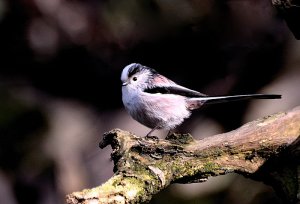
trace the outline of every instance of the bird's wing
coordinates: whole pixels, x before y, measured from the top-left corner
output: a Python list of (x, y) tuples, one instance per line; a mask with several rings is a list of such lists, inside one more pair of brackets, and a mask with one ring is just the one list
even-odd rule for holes
[(144, 90), (144, 92), (152, 94), (159, 94), (157, 93), (164, 94), (172, 94), (179, 95), (187, 97), (203, 97), (208, 96), (197, 91), (189, 89), (185, 87), (181, 86), (177, 84), (171, 80), (167, 78), (162, 75), (158, 74), (156, 74), (152, 79), (151, 84), (154, 84), (154, 86), (149, 87)]
[(144, 92), (152, 94), (158, 94), (156, 93), (165, 94), (172, 94), (179, 95), (187, 97), (205, 97), (206, 95), (196, 91), (183, 87), (179, 85), (175, 84), (176, 85), (166, 86), (156, 86), (148, 88), (145, 89)]

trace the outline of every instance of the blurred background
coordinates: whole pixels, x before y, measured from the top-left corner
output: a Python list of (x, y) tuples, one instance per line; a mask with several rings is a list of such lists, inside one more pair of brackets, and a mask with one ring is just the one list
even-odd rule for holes
[[(200, 1), (192, 0), (11, 0), (0, 0), (0, 199), (3, 204), (35, 203), (40, 204), (64, 203), (65, 194), (99, 185), (113, 175), (113, 164), (110, 158), (111, 148), (99, 149), (98, 145), (102, 138), (103, 133), (114, 128), (120, 128), (143, 136), (150, 130), (136, 122), (125, 112), (122, 104), (120, 75), (123, 67), (132, 62), (138, 62), (156, 69), (173, 80), (183, 85), (210, 95), (219, 95), (257, 93), (272, 93), (284, 95), (282, 100), (270, 100), (248, 101), (208, 106), (194, 112), (193, 116), (183, 124), (180, 131), (192, 133), (197, 139), (232, 130), (249, 121), (280, 111), (286, 111), (300, 104), (300, 42), (295, 39), (269, 0), (204, 0)], [(206, 183), (184, 185), (174, 184), (155, 196), (150, 203), (237, 203), (241, 204), (264, 203), (281, 203), (272, 189), (260, 182), (253, 181), (234, 174), (209, 179)], [(163, 137), (166, 133), (161, 130), (154, 133)]]

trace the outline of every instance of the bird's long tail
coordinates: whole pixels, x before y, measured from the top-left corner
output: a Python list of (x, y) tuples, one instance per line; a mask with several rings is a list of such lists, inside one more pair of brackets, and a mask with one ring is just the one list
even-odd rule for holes
[(190, 109), (195, 109), (200, 107), (204, 104), (209, 104), (224, 103), (234, 101), (244, 100), (251, 99), (280, 99), (281, 97), (281, 95), (275, 94), (244, 94), (246, 95), (241, 95), (223, 96), (207, 96), (196, 98), (190, 98), (189, 103)]
[(200, 99), (204, 101), (205, 101), (206, 104), (210, 104), (221, 103), (234, 101), (250, 99), (280, 99), (281, 97), (281, 95), (271, 94), (245, 94), (247, 95), (242, 95), (224, 96), (208, 97), (204, 97)]

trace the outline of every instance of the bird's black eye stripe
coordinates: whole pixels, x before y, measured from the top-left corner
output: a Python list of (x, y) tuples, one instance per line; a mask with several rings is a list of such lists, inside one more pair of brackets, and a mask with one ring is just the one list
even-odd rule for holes
[(135, 67), (131, 67), (128, 72), (128, 76), (129, 78), (138, 72), (140, 71), (138, 70), (140, 70), (138, 66), (133, 66)]

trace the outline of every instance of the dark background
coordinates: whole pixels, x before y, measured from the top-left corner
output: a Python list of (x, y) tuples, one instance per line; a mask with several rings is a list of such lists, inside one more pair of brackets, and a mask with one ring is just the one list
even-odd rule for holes
[[(124, 111), (121, 99), (120, 75), (123, 67), (132, 62), (138, 62), (151, 67), (175, 81), (183, 85), (210, 95), (219, 95), (257, 93), (274, 93), (284, 95), (282, 100), (247, 101), (209, 106), (194, 112), (192, 117), (183, 124), (180, 131), (191, 132), (197, 139), (234, 129), (248, 121), (279, 111), (285, 111), (298, 105), (300, 100), (300, 43), (294, 39), (285, 23), (268, 0), (205, 0), (201, 1), (191, 0), (63, 0), (0, 0), (0, 197), (1, 203), (9, 204), (24, 203), (64, 203), (65, 194), (99, 185), (107, 180), (112, 174), (113, 165), (110, 159), (111, 148), (100, 150), (98, 146), (104, 132), (117, 127), (142, 135), (146, 134), (149, 130), (136, 122)], [(211, 179), (203, 184), (180, 185), (175, 184), (155, 196), (151, 203), (280, 203), (272, 189), (264, 184), (232, 174)], [(160, 131), (155, 133), (163, 137), (166, 132)]]

